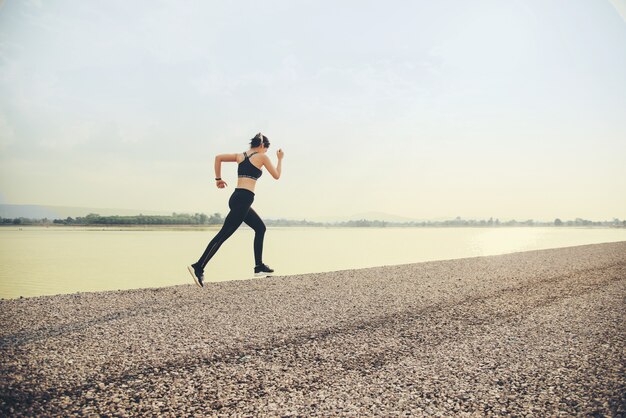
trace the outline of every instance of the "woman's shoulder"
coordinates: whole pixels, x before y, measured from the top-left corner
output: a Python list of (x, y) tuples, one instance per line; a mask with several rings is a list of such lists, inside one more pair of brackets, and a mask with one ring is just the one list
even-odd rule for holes
[(259, 160), (263, 162), (264, 163), (270, 161), (269, 156), (265, 153), (260, 153), (256, 155), (260, 156), (259, 157)]
[(237, 163), (241, 163), (245, 158), (245, 154), (244, 152), (241, 152), (233, 154)]
[[(246, 151), (245, 155), (252, 159), (259, 160), (266, 158), (266, 154), (264, 153), (258, 152)], [(240, 154), (243, 156), (244, 156), (244, 154)]]

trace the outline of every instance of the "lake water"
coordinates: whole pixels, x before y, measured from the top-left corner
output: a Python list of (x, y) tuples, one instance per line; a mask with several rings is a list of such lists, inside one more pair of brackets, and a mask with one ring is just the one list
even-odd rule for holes
[[(0, 231), (0, 298), (10, 298), (79, 292), (168, 286), (193, 283), (185, 266), (196, 261), (218, 229), (166, 229), (144, 230), (136, 228), (111, 228), (101, 229), (58, 227), (2, 227)], [(264, 261), (276, 270), (276, 274), (287, 275), (478, 256), (606, 242), (626, 241), (626, 229), (594, 228), (502, 227), (498, 228), (268, 228), (265, 241)], [(253, 232), (243, 226), (224, 244), (205, 271), (207, 281), (250, 279), (253, 275)]]

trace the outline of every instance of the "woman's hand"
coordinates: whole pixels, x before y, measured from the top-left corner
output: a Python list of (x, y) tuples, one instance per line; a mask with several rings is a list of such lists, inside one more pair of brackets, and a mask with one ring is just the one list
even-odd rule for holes
[(282, 149), (279, 149), (277, 152), (277, 156), (278, 160), (282, 160), (284, 156), (284, 151), (283, 153)]
[(223, 180), (217, 180), (216, 183), (217, 187), (221, 189), (227, 187), (227, 183)]

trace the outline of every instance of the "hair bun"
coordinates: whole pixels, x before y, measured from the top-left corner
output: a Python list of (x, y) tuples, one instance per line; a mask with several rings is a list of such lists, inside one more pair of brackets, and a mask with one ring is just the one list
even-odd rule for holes
[(262, 134), (262, 133), (259, 132), (254, 136), (250, 142), (251, 147), (256, 147), (260, 146), (263, 141), (264, 137)]

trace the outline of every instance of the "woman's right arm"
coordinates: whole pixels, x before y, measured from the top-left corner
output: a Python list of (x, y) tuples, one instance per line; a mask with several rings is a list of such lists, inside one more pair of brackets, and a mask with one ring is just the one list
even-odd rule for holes
[(278, 163), (275, 168), (268, 156), (265, 155), (265, 159), (264, 164), (267, 169), (273, 177), (277, 180), (280, 178), (282, 170), (282, 161), (284, 154), (281, 148), (277, 152)]

